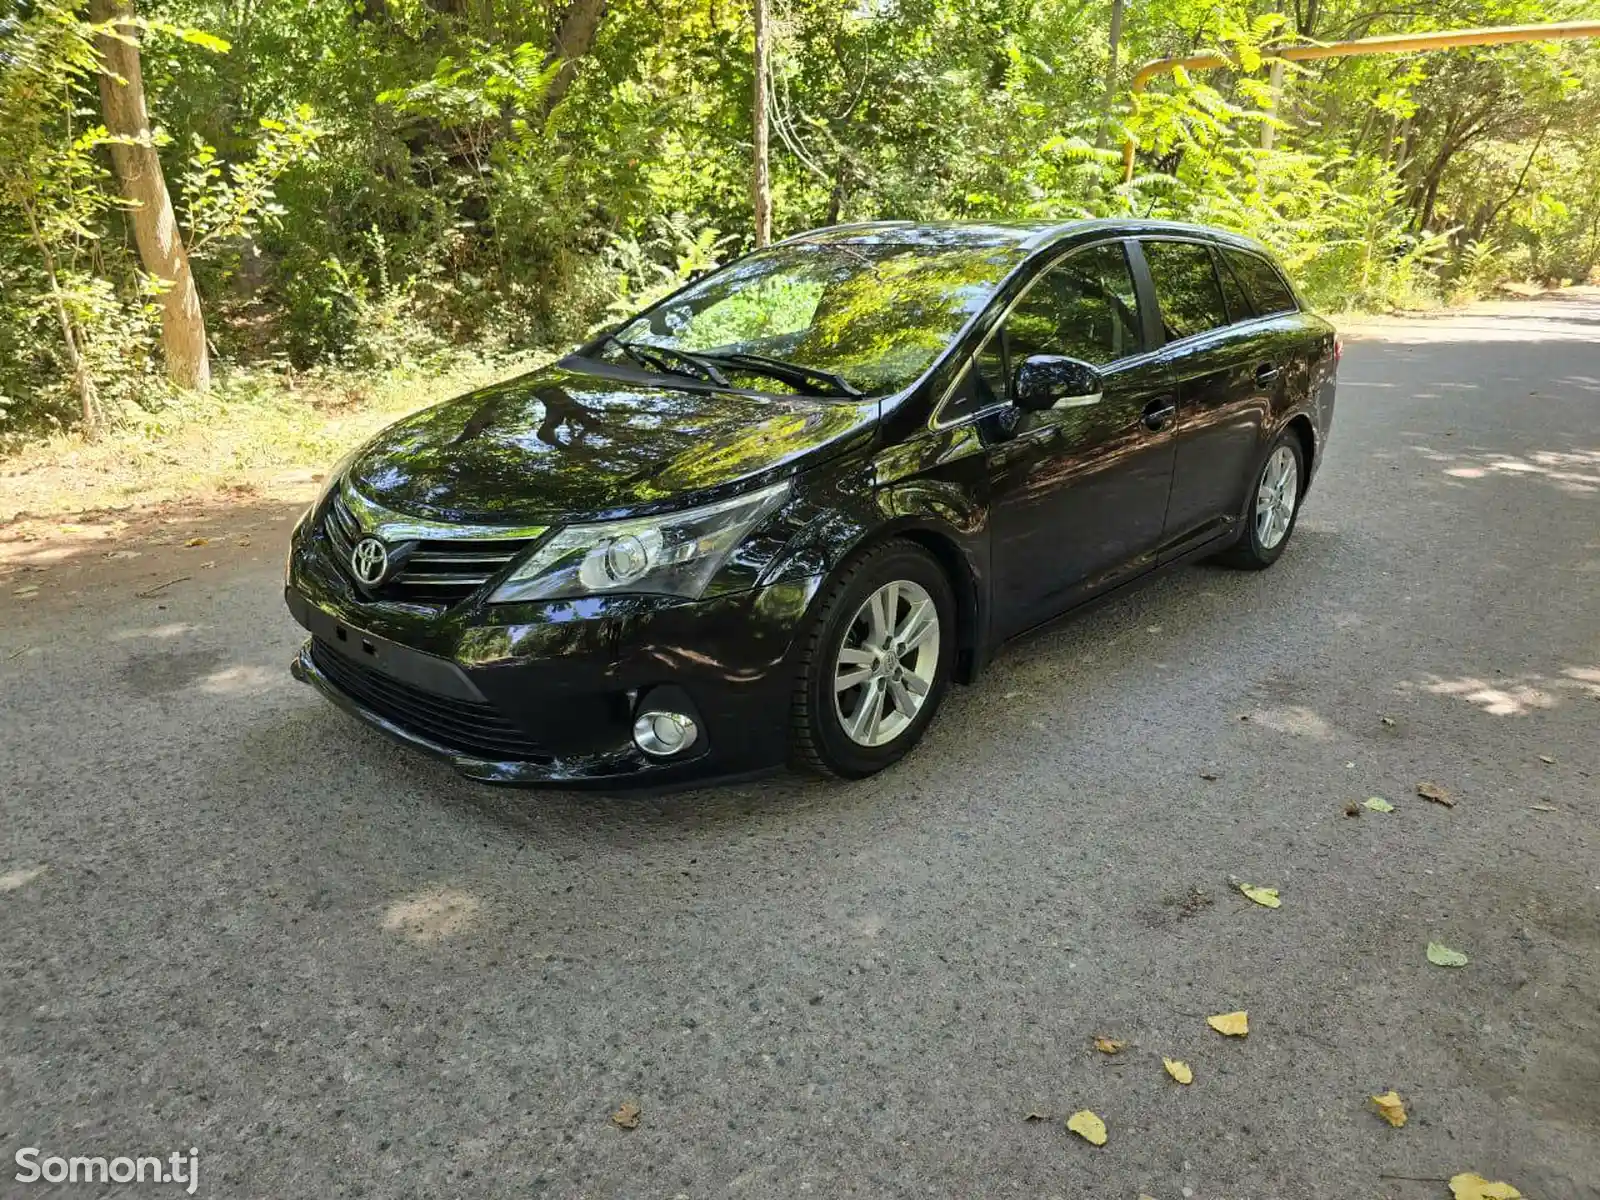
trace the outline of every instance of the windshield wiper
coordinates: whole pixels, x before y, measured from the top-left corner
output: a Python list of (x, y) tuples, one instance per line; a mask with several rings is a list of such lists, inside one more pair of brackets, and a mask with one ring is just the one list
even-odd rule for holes
[[(724, 375), (700, 356), (668, 347), (624, 341), (610, 332), (601, 335), (601, 342), (613, 344), (636, 363), (648, 369), (670, 374), (686, 375), (703, 379), (725, 388), (731, 386)], [(673, 359), (683, 363), (688, 369), (673, 366)]]
[(700, 357), (767, 375), (798, 386), (821, 383), (832, 389), (838, 395), (854, 398), (863, 396), (864, 392), (836, 373), (765, 355), (737, 352), (708, 353)]

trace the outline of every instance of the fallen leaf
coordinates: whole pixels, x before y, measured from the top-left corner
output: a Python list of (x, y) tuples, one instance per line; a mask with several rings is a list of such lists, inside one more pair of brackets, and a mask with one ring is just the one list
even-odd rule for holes
[(1257, 904), (1266, 907), (1275, 909), (1281, 906), (1278, 889), (1272, 888), (1265, 888), (1239, 882), (1238, 888), (1245, 896)]
[(1198, 774), (1200, 778), (1207, 781), (1216, 781), (1220, 777), (1214, 772), (1206, 771), (1202, 771)]
[(1416, 791), (1419, 796), (1447, 807), (1454, 807), (1456, 802), (1447, 790), (1430, 782), (1422, 782), (1417, 784)]
[(1096, 1036), (1093, 1040), (1094, 1049), (1108, 1055), (1113, 1055), (1121, 1051), (1126, 1045), (1125, 1040), (1114, 1039), (1103, 1036)]
[(1545, 755), (1539, 755), (1540, 761), (1547, 764), (1554, 764), (1555, 760), (1553, 757)]
[(1353, 801), (1346, 804), (1343, 810), (1345, 816), (1359, 818), (1361, 814), (1361, 808)]
[(1437, 942), (1430, 942), (1427, 948), (1426, 955), (1429, 961), (1436, 966), (1458, 968), (1468, 964), (1469, 960), (1467, 955)]
[(1391, 813), (1395, 811), (1395, 806), (1382, 797), (1374, 796), (1363, 801), (1363, 808), (1382, 813)]
[(1180, 1084), (1187, 1085), (1192, 1083), (1193, 1076), (1191, 1068), (1184, 1062), (1163, 1057), (1163, 1064), (1168, 1074)]
[(48, 869), (44, 864), (30, 868), (26, 868), (10, 872), (0, 876), (0, 892), (6, 892), (16, 890), (42, 875)]
[(1025, 1122), (1035, 1122), (1044, 1121), (1050, 1119), (1048, 1114), (1037, 1111), (1031, 1111), (1024, 1116)]
[(1396, 722), (1392, 717), (1387, 716), (1383, 716), (1379, 719), (1383, 725), (1389, 727), (1395, 726)]
[(1208, 1024), (1218, 1032), (1226, 1036), (1242, 1037), (1248, 1035), (1248, 1015), (1246, 1010), (1233, 1012), (1211, 1016), (1207, 1018)]
[(141, 557), (141, 552), (132, 550), (120, 549), (107, 552), (105, 558), (109, 560), (114, 560), (131, 559)]
[(30, 598), (37, 595), (39, 591), (39, 587), (25, 587), (14, 590), (12, 594), (17, 598)]
[(622, 1129), (634, 1129), (638, 1127), (642, 1110), (638, 1104), (632, 1101), (625, 1101), (612, 1116), (612, 1122)]
[(183, 544), (187, 547), (199, 547), (208, 544), (210, 539), (206, 537), (193, 537), (186, 540)]
[(1401, 1098), (1396, 1091), (1391, 1090), (1383, 1095), (1374, 1095), (1370, 1098), (1380, 1115), (1392, 1126), (1396, 1128), (1406, 1125), (1407, 1115)]
[(1535, 804), (1530, 806), (1531, 810), (1541, 812), (1553, 812), (1558, 811), (1557, 806), (1546, 804)]
[(1474, 1173), (1460, 1173), (1450, 1179), (1449, 1184), (1454, 1200), (1523, 1200), (1522, 1193), (1512, 1185), (1502, 1182), (1491, 1182)]
[(1066, 1127), (1094, 1145), (1101, 1146), (1107, 1143), (1107, 1131), (1104, 1121), (1090, 1110), (1080, 1110), (1066, 1120)]
[(201, 569), (214, 569), (216, 565), (215, 560), (209, 560), (200, 564)]

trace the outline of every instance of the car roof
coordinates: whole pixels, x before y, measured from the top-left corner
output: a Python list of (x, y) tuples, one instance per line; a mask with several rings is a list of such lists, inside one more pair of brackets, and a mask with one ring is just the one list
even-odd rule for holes
[(967, 246), (975, 248), (1012, 246), (1030, 252), (1096, 235), (1147, 236), (1163, 234), (1182, 237), (1195, 237), (1258, 252), (1267, 252), (1265, 247), (1255, 240), (1217, 228), (1188, 223), (1121, 218), (1102, 218), (1065, 221), (990, 222), (936, 221), (882, 221), (845, 224), (811, 230), (787, 238), (777, 244), (898, 244)]

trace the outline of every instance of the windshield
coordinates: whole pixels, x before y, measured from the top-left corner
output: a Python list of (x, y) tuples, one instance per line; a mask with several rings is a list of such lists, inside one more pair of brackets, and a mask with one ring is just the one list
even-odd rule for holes
[(689, 353), (716, 363), (724, 377), (736, 386), (771, 392), (815, 391), (803, 378), (782, 379), (747, 362), (722, 363), (721, 355), (757, 355), (836, 376), (866, 394), (890, 392), (912, 383), (950, 342), (967, 320), (982, 308), (1025, 252), (1011, 245), (951, 245), (876, 241), (868, 242), (796, 242), (756, 252), (624, 324), (595, 354), (611, 362), (629, 358), (623, 343)]

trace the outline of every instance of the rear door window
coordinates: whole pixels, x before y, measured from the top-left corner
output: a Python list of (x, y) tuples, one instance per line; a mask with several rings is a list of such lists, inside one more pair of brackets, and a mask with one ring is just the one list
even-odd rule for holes
[(1292, 292), (1275, 267), (1260, 255), (1231, 248), (1220, 248), (1224, 259), (1237, 275), (1250, 296), (1258, 313), (1268, 315), (1296, 310), (1298, 306)]
[(1171, 341), (1192, 336), (1230, 323), (1209, 248), (1205, 245), (1191, 242), (1149, 241), (1143, 245), (1167, 337)]

